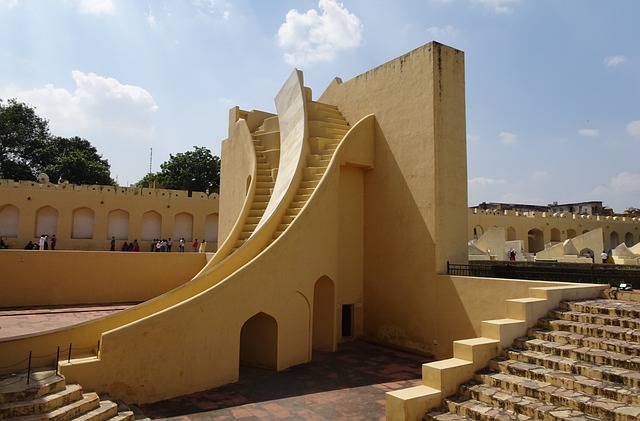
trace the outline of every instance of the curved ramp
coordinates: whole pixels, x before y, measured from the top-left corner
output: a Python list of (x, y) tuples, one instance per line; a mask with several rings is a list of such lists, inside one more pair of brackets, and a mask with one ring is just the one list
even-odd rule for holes
[[(117, 315), (41, 335), (0, 342), (0, 360), (18, 364), (30, 350), (43, 355), (73, 342), (73, 348), (87, 348), (87, 356), (60, 363), (61, 372), (69, 379), (95, 390), (109, 393), (113, 397), (136, 403), (149, 402), (219, 386), (237, 380), (240, 362), (279, 370), (310, 360), (315, 329), (313, 317), (315, 310), (314, 295), (317, 282), (322, 279), (330, 292), (338, 280), (340, 260), (336, 248), (323, 246), (339, 241), (339, 185), (342, 166), (352, 164), (360, 170), (372, 166), (373, 116), (367, 117), (351, 129), (335, 107), (311, 102), (309, 91), (303, 87), (301, 72), (295, 71), (276, 98), (281, 141), (278, 175), (262, 216), (252, 232), (239, 246), (221, 259), (214, 259), (194, 279), (177, 289)], [(256, 159), (253, 186), (242, 209), (245, 227), (259, 191)], [(325, 320), (325, 329), (336, 342), (335, 319)], [(324, 301), (330, 315), (336, 299), (334, 290), (333, 297)], [(248, 131), (240, 127), (241, 136), (246, 138)]]

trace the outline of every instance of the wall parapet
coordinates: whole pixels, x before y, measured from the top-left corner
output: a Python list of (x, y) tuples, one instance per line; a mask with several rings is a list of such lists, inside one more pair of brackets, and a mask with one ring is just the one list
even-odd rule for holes
[(524, 217), (534, 219), (567, 219), (591, 221), (610, 222), (633, 224), (636, 224), (640, 223), (640, 218), (636, 217), (630, 217), (617, 215), (613, 216), (595, 215), (581, 214), (562, 212), (557, 212), (553, 213), (547, 212), (537, 212), (533, 211), (529, 212), (523, 212), (511, 210), (485, 209), (487, 210), (476, 208), (469, 208), (469, 215), (482, 215), (512, 218), (518, 217), (519, 218)]
[(192, 192), (190, 197), (188, 191), (184, 190), (132, 187), (101, 185), (81, 185), (71, 184), (41, 183), (34, 181), (17, 181), (10, 179), (0, 179), (0, 188), (46, 191), (65, 192), (92, 192), (107, 195), (111, 194), (131, 196), (152, 197), (174, 197), (207, 200), (217, 200), (220, 196), (216, 193), (212, 193), (208, 195), (204, 192)]

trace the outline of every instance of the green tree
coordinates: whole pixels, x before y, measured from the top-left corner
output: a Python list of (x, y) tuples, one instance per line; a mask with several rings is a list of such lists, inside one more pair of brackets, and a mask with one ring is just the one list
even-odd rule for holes
[(5, 178), (19, 180), (36, 180), (37, 174), (45, 172), (53, 182), (64, 179), (77, 184), (92, 184), (115, 185), (114, 181), (110, 176), (110, 167), (107, 160), (103, 159), (89, 141), (78, 137), (66, 138), (51, 135), (49, 131), (48, 122), (37, 115), (35, 109), (14, 99), (10, 99), (5, 103), (0, 98), (0, 178)]
[(139, 186), (147, 185), (151, 186), (155, 185), (162, 188), (207, 192), (219, 192), (220, 170), (220, 158), (213, 155), (208, 148), (194, 146), (194, 150), (170, 156), (169, 160), (161, 164), (161, 172), (148, 174), (136, 184)]
[(19, 180), (36, 180), (37, 169), (33, 162), (36, 152), (46, 144), (50, 136), (48, 122), (37, 115), (34, 109), (14, 99), (10, 99), (5, 103), (0, 98), (0, 178), (5, 178)]
[(36, 158), (39, 170), (47, 174), (52, 181), (65, 180), (75, 184), (88, 184), (115, 185), (115, 181), (110, 177), (110, 166), (107, 160), (102, 158), (98, 153), (96, 148), (88, 141), (79, 137), (66, 138), (56, 136), (50, 138), (43, 148), (38, 150)]

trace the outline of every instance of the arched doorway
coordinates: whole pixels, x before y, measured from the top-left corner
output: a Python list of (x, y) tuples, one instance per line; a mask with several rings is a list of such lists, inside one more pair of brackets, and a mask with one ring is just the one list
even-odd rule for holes
[(507, 229), (506, 233), (507, 237), (506, 241), (513, 241), (517, 240), (517, 237), (515, 228), (511, 226), (510, 225)]
[(557, 228), (552, 228), (550, 231), (550, 241), (553, 243), (557, 243), (561, 242), (561, 233), (559, 229)]
[(483, 234), (483, 230), (482, 226), (478, 225), (476, 225), (473, 229), (473, 238), (476, 239), (480, 238)]
[(631, 247), (635, 244), (634, 240), (633, 235), (631, 232), (627, 232), (625, 235), (625, 244), (627, 247)]
[(240, 342), (240, 364), (255, 367), (273, 370), (277, 370), (277, 350), (278, 328), (276, 320), (271, 316), (261, 311), (246, 321), (241, 329)]
[(317, 280), (314, 286), (313, 309), (312, 346), (312, 350), (332, 352), (336, 350), (335, 319), (335, 287), (333, 282), (330, 278), (323, 276)]
[(534, 228), (528, 231), (528, 253), (536, 253), (540, 251), (544, 250), (544, 237), (542, 231)]
[(619, 234), (615, 231), (612, 231), (610, 234), (610, 248), (612, 248), (612, 249), (616, 247), (620, 244)]
[(206, 216), (205, 225), (205, 238), (208, 243), (217, 243), (218, 237), (218, 214), (210, 214)]
[(567, 239), (570, 239), (576, 237), (576, 230), (572, 229), (567, 229), (566, 233), (567, 235)]

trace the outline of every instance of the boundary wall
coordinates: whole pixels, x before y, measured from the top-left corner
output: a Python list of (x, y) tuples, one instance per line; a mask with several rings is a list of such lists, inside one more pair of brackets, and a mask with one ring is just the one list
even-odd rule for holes
[(41, 234), (57, 235), (57, 250), (109, 250), (111, 236), (117, 240), (116, 250), (120, 249), (124, 241), (130, 242), (137, 239), (140, 246), (140, 251), (151, 251), (152, 239), (172, 238), (174, 245), (172, 251), (177, 251), (179, 238), (184, 237), (187, 243), (186, 251), (192, 251), (191, 245), (194, 239), (207, 239), (207, 251), (215, 251), (217, 247), (218, 207), (218, 194), (192, 193), (191, 198), (188, 191), (90, 185), (54, 184), (2, 179), (0, 183), (0, 234), (11, 249), (22, 249), (30, 241), (37, 242)]
[[(542, 250), (548, 245), (554, 245), (598, 228), (603, 228), (603, 242), (605, 250), (613, 249), (623, 243), (630, 247), (640, 242), (640, 218), (634, 218), (618, 216), (598, 216), (563, 213), (529, 212), (525, 213), (512, 211), (484, 210), (475, 208), (468, 211), (468, 240), (479, 238), (489, 227), (504, 227), (507, 241), (521, 240), (526, 253), (535, 253)], [(598, 257), (600, 251), (595, 250)]]

